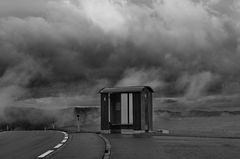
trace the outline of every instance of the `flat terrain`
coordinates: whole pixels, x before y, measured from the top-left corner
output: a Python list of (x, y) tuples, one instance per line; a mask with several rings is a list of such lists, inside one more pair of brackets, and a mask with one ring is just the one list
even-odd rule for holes
[(101, 159), (104, 153), (105, 148), (105, 144), (103, 140), (97, 135), (93, 133), (72, 133), (74, 134), (70, 134), (69, 133), (70, 137), (68, 141), (64, 147), (59, 151), (54, 154), (54, 155), (49, 158), (53, 159), (81, 159), (79, 158), (86, 159)]
[(10, 131), (8, 132), (1, 132), (0, 135), (0, 158), (3, 159), (33, 159), (50, 149), (51, 149), (55, 146), (61, 141), (64, 136), (61, 132), (53, 131)]
[(209, 136), (223, 136), (240, 137), (240, 126), (238, 122), (235, 122), (240, 120), (240, 115), (233, 116), (233, 115), (226, 116), (208, 117), (199, 117), (169, 118), (164, 118), (160, 116), (155, 116), (154, 121), (153, 126), (154, 124), (154, 130), (161, 129), (166, 129), (170, 130), (171, 133), (178, 134), (183, 134), (187, 135), (196, 134), (203, 135), (205, 134)]
[(233, 139), (211, 138), (203, 138), (183, 137), (157, 136), (149, 137), (128, 135), (112, 134), (106, 136), (110, 141), (112, 145), (112, 151), (111, 158), (114, 159), (135, 159), (133, 158), (140, 159), (178, 159), (233, 159), (240, 158), (240, 139)]

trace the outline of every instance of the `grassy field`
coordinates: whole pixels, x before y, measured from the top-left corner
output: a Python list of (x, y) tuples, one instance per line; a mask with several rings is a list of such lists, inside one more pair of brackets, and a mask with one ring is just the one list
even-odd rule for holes
[(240, 137), (240, 126), (239, 122), (240, 120), (240, 116), (229, 116), (209, 117), (194, 117), (174, 118), (165, 118), (155, 115), (154, 122), (154, 130), (162, 129), (166, 129), (170, 130), (170, 133), (179, 134), (199, 135), (218, 136), (227, 136)]
[(168, 129), (171, 133), (182, 134), (194, 134), (216, 136), (235, 136), (240, 137), (240, 123), (239, 125), (240, 118), (240, 114), (238, 113), (240, 109), (239, 102), (239, 96), (212, 96), (196, 100), (188, 100), (180, 98), (164, 98), (158, 99), (154, 101), (154, 130), (163, 129)]

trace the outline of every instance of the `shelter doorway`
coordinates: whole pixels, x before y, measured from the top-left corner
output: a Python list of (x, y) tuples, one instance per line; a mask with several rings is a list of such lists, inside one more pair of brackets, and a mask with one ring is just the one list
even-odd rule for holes
[(110, 101), (111, 105), (110, 110), (110, 121), (111, 125), (120, 125), (121, 123), (121, 94), (111, 94), (110, 96), (111, 100)]
[(132, 127), (133, 123), (133, 94), (131, 93), (112, 93), (114, 94), (110, 94), (110, 104), (109, 108), (110, 120), (109, 122), (112, 129), (119, 129)]

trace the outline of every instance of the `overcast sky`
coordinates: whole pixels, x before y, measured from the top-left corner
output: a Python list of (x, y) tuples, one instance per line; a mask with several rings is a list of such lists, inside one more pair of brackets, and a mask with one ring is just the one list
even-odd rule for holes
[(0, 98), (10, 92), (11, 96), (35, 96), (40, 97), (67, 93), (94, 94), (98, 89), (108, 86), (151, 85), (159, 94), (168, 95), (180, 95), (199, 96), (204, 94), (225, 93), (238, 93), (240, 89), (238, 85), (240, 81), (240, 0), (152, 0), (139, 0), (122, 1), (114, 0), (110, 1), (104, 0), (0, 0)]

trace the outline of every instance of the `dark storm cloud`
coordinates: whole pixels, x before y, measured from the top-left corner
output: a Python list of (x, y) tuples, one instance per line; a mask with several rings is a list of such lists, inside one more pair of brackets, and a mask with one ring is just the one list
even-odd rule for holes
[[(216, 92), (223, 91), (219, 86), (224, 82), (240, 81), (239, 73), (240, 67), (238, 63), (240, 58), (239, 31), (239, 16), (240, 3), (232, 0), (225, 8), (222, 0), (202, 1), (185, 0), (181, 1), (175, 0), (162, 0), (149, 2), (143, 1), (137, 3), (133, 1), (81, 0), (48, 0), (40, 1), (20, 0), (0, 1), (0, 84), (1, 88), (0, 98), (6, 96), (3, 92), (18, 92), (23, 92), (27, 96), (37, 90), (40, 97), (50, 90), (57, 90), (57, 92), (69, 92), (79, 90), (80, 93), (96, 93), (96, 89), (106, 86), (137, 85), (150, 85), (164, 94), (185, 94), (189, 96), (194, 89), (194, 97), (209, 91)], [(5, 99), (22, 96), (14, 93), (8, 93)]]

